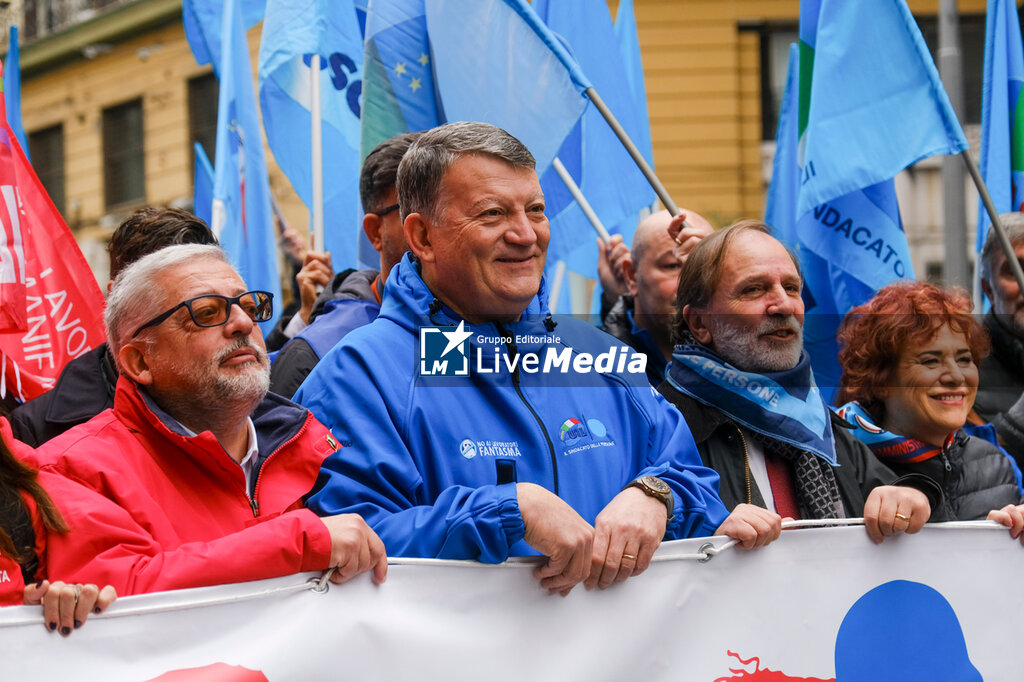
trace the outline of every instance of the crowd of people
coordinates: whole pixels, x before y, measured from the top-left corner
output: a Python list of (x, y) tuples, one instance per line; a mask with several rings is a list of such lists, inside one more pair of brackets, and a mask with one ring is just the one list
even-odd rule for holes
[[(367, 156), (360, 181), (364, 232), (380, 254), (380, 269), (332, 273), (328, 254), (307, 252), (298, 276), (298, 304), (265, 340), (258, 324), (273, 319), (272, 295), (248, 289), (204, 223), (176, 209), (143, 209), (121, 224), (110, 242), (111, 278), (105, 315), (107, 342), (69, 364), (53, 389), (0, 421), (0, 604), (42, 604), (47, 628), (67, 634), (122, 595), (245, 581), (331, 568), (334, 583), (368, 572), (384, 583), (388, 556), (503, 561), (511, 556), (540, 555), (534, 575), (543, 589), (564, 595), (579, 585), (602, 589), (643, 573), (662, 540), (722, 535), (751, 550), (779, 538), (783, 520), (861, 518), (874, 542), (940, 521), (989, 518), (1024, 538), (1021, 463), (1024, 453), (1024, 300), (994, 239), (982, 251), (982, 283), (993, 309), (979, 324), (966, 297), (922, 282), (895, 283), (849, 313), (840, 330), (841, 404), (832, 406), (817, 386), (803, 344), (803, 284), (798, 260), (761, 222), (746, 220), (717, 230), (694, 212), (652, 214), (639, 225), (630, 250), (618, 237), (598, 248), (605, 303), (603, 331), (583, 320), (550, 314), (543, 274), (550, 230), (532, 155), (516, 138), (488, 124), (462, 122), (390, 139)], [(1005, 220), (1018, 257), (1024, 262), (1024, 215)], [(429, 331), (446, 339), (433, 367), (423, 361)]]

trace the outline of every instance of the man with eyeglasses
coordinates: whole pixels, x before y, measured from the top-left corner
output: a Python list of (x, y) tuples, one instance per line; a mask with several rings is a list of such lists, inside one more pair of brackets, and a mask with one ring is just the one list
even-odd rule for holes
[(81, 482), (115, 503), (115, 510), (85, 507), (70, 517), (72, 532), (56, 566), (62, 576), (115, 586), (120, 595), (268, 578), (298, 572), (336, 567), (335, 583), (371, 569), (377, 583), (386, 577), (384, 545), (358, 514), (336, 515), (321, 519), (303, 507), (302, 499), (315, 482), (321, 461), (340, 446), (306, 409), (268, 392), (269, 362), (258, 323), (271, 319), (271, 294), (248, 289), (218, 246), (171, 246), (141, 259), (121, 273), (111, 290), (105, 316), (110, 347), (120, 373), (113, 408), (45, 444), (36, 453), (37, 465)]
[(323, 356), (351, 331), (373, 321), (379, 313), (385, 283), (391, 270), (398, 264), (408, 249), (400, 216), (396, 185), (398, 167), (407, 149), (422, 133), (404, 133), (390, 138), (373, 149), (365, 159), (360, 177), (360, 196), (364, 212), (363, 229), (368, 239), (380, 255), (380, 269), (346, 270), (336, 275), (330, 284), (320, 295), (311, 313), (308, 326), (290, 340), (281, 350), (271, 366), (271, 391), (290, 398)]
[[(9, 418), (15, 438), (36, 448), (50, 439), (112, 407), (118, 373), (107, 343), (104, 343), (72, 360), (65, 366), (52, 389), (14, 409)], [(145, 207), (134, 212), (119, 225), (111, 237), (107, 247), (110, 262), (108, 290), (120, 272), (129, 265), (144, 256), (174, 244), (217, 244), (217, 239), (203, 221), (187, 211), (171, 207)]]

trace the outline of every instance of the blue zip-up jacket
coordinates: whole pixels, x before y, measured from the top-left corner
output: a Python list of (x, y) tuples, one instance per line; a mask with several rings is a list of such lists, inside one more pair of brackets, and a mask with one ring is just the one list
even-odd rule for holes
[[(439, 326), (452, 331), (462, 320), (433, 297), (407, 254), (388, 280), (379, 318), (350, 334), (321, 360), (294, 397), (332, 430), (344, 447), (326, 460), (308, 504), (317, 514), (359, 513), (385, 542), (389, 555), (481, 560), (493, 564), (514, 555), (537, 554), (523, 539), (525, 530), (517, 501), (515, 482), (534, 482), (559, 495), (589, 523), (633, 479), (647, 474), (661, 477), (672, 487), (675, 499), (674, 518), (668, 525), (666, 539), (711, 535), (728, 514), (717, 493), (718, 475), (702, 465), (691, 434), (681, 415), (648, 385), (642, 361), (636, 373), (548, 373), (506, 370), (512, 358), (537, 352), (543, 361), (549, 349), (574, 364), (581, 353), (634, 357), (634, 351), (612, 337), (572, 317), (551, 321), (543, 292), (533, 299), (519, 323), (467, 325), (471, 374), (463, 377), (419, 376), (420, 326)], [(500, 362), (501, 372), (479, 372), (478, 362), (487, 370)]]

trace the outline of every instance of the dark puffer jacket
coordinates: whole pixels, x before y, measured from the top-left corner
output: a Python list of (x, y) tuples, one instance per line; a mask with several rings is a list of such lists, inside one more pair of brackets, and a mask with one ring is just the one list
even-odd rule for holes
[[(690, 428), (704, 465), (716, 471), (720, 476), (720, 496), (730, 511), (743, 502), (766, 508), (764, 500), (749, 472), (746, 437), (734, 422), (722, 412), (680, 392), (666, 381), (657, 389), (681, 411)], [(933, 513), (942, 506), (942, 493), (935, 481), (919, 473), (899, 475), (879, 461), (868, 448), (850, 433), (848, 424), (832, 412), (836, 453), (839, 466), (833, 469), (847, 518), (862, 517), (865, 502), (872, 489), (882, 485), (902, 485), (920, 490), (928, 497)]]
[(914, 473), (927, 475), (943, 489), (944, 497), (942, 505), (933, 509), (931, 521), (984, 520), (990, 510), (999, 509), (1008, 504), (1018, 504), (1022, 502), (1020, 488), (1010, 459), (1005, 452), (995, 445), (983, 439), (959, 431), (950, 446), (939, 455), (921, 462), (903, 464), (886, 462), (897, 474), (909, 474)]
[(998, 415), (1007, 411), (1021, 396), (1024, 391), (1024, 343), (1007, 329), (991, 311), (984, 317), (984, 325), (989, 334), (992, 344), (991, 353), (979, 365), (979, 388), (974, 407), (975, 411), (987, 422), (993, 422)]

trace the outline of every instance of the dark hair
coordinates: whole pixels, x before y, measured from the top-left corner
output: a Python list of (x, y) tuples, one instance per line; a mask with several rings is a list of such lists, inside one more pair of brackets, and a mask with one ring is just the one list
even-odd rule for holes
[(112, 236), (108, 244), (108, 252), (110, 259), (110, 279), (114, 280), (124, 268), (144, 256), (171, 245), (180, 244), (218, 244), (217, 240), (206, 223), (188, 211), (171, 207), (146, 207), (135, 212), (121, 223)]
[[(45, 527), (52, 532), (64, 533), (68, 531), (68, 527), (49, 495), (38, 482), (36, 470), (19, 460), (11, 450), (5, 439), (0, 438), (0, 486), (14, 491), (27, 493), (35, 502)], [(32, 558), (21, 551), (31, 552), (32, 548), (17, 548), (7, 530), (0, 525), (0, 553), (16, 559), (21, 565), (26, 563)]]
[(419, 132), (401, 134), (382, 142), (369, 153), (363, 162), (359, 186), (361, 203), (364, 213), (375, 213), (384, 208), (383, 204), (389, 191), (396, 186), (399, 165), (406, 151), (423, 134)]
[[(751, 219), (744, 219), (704, 237), (691, 251), (681, 270), (677, 291), (675, 319), (673, 325), (673, 338), (681, 343), (688, 334), (682, 314), (683, 308), (688, 305), (700, 308), (708, 305), (722, 277), (726, 263), (726, 258), (731, 242), (744, 232), (759, 232), (771, 236), (770, 227), (762, 221)], [(789, 247), (784, 245), (798, 272), (802, 276), (798, 259)]]
[(842, 372), (838, 400), (840, 404), (856, 400), (876, 419), (884, 418), (883, 404), (878, 394), (879, 389), (889, 386), (897, 368), (902, 350), (928, 343), (944, 325), (965, 336), (973, 359), (977, 363), (989, 353), (989, 340), (985, 330), (972, 314), (973, 304), (966, 292), (958, 290), (945, 290), (930, 284), (917, 282), (903, 282), (889, 285), (880, 290), (873, 299), (852, 309), (846, 316), (838, 331), (840, 347), (838, 358)]

